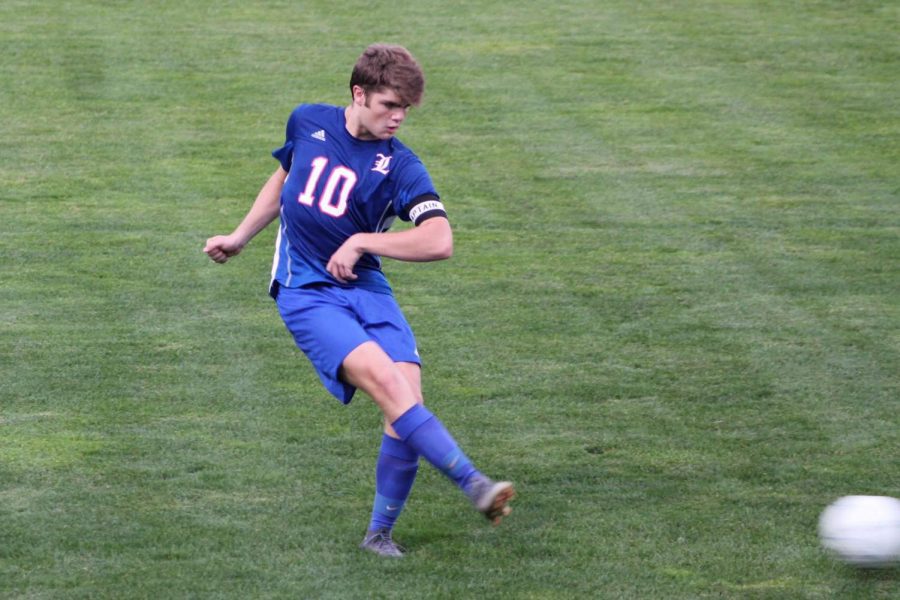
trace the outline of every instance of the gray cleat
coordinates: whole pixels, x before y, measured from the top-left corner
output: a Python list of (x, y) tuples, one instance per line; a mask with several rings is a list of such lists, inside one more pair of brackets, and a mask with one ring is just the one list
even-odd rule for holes
[(359, 547), (381, 556), (396, 557), (403, 557), (405, 550), (393, 541), (390, 529), (381, 529), (374, 531), (368, 531), (363, 541)]
[(495, 525), (499, 524), (502, 518), (510, 514), (512, 510), (507, 504), (515, 497), (515, 489), (511, 482), (496, 482), (482, 475), (475, 475), (468, 486), (466, 492), (476, 509)]

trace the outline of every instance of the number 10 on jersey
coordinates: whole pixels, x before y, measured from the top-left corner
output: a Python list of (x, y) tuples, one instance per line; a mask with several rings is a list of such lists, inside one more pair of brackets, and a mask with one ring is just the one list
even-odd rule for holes
[[(318, 207), (321, 212), (333, 217), (341, 217), (346, 212), (349, 196), (357, 181), (357, 173), (342, 165), (338, 165), (331, 170), (327, 180), (321, 197), (318, 202)], [(311, 164), (311, 171), (304, 190), (297, 198), (300, 203), (307, 206), (312, 206), (316, 203), (315, 190), (329, 162), (327, 157), (316, 157)], [(336, 203), (334, 198), (339, 186), (340, 188)]]

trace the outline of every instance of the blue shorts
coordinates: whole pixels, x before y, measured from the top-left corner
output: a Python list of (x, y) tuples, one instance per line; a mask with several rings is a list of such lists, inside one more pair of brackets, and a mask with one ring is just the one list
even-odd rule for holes
[(276, 303), (285, 325), (294, 338), (297, 345), (312, 363), (326, 389), (343, 403), (348, 405), (357, 389), (339, 379), (339, 371), (344, 360), (351, 351), (367, 341), (375, 341), (394, 362), (420, 363), (414, 335), (393, 296), (361, 289), (324, 285), (304, 288), (278, 288)]

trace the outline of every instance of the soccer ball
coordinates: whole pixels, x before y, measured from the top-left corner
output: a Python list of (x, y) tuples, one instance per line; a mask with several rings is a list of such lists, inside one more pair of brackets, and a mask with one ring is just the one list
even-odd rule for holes
[(900, 563), (900, 500), (891, 497), (855, 495), (842, 497), (830, 504), (820, 516), (818, 529), (821, 542), (825, 548), (833, 552), (844, 562), (851, 565), (864, 568), (887, 567)]

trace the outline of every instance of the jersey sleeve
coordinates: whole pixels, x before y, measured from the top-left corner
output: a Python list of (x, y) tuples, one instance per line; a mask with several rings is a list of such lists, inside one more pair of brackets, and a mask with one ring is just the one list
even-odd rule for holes
[(445, 210), (438, 194), (426, 169), (419, 159), (413, 155), (400, 169), (394, 201), (394, 210), (402, 221), (411, 221), (417, 225), (431, 217), (438, 216), (446, 216)]
[(290, 171), (293, 153), (294, 141), (302, 116), (303, 104), (294, 109), (287, 122), (285, 134), (285, 142), (283, 146), (273, 151), (272, 156), (279, 161), (282, 167), (286, 172)]

